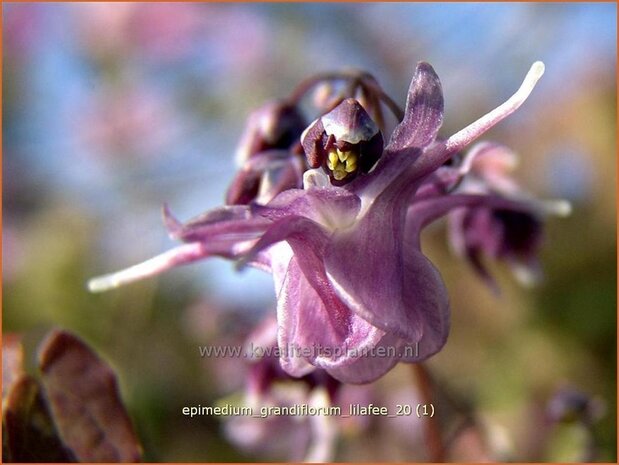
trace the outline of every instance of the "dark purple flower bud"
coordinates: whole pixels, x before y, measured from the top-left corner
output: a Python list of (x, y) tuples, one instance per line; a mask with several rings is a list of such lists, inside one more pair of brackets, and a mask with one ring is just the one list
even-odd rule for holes
[(349, 98), (342, 102), (330, 112), (317, 119), (302, 135), (302, 143), (310, 168), (323, 167), (328, 174), (333, 185), (340, 186), (352, 181), (360, 172), (365, 173), (369, 172), (383, 153), (383, 138), (379, 128), (362, 106), (355, 99)]
[(226, 194), (226, 205), (246, 205), (253, 201), (265, 204), (279, 193), (292, 188), (298, 188), (302, 186), (302, 177), (306, 167), (303, 159), (298, 154), (285, 150), (269, 150), (254, 155), (243, 164), (233, 179)]
[(498, 208), (477, 207), (479, 208), (463, 209), (452, 212), (449, 217), (450, 239), (457, 253), (467, 258), (481, 277), (496, 291), (496, 284), (488, 272), (482, 261), (483, 255), (496, 260), (504, 260), (512, 267), (517, 278), (525, 284), (533, 283), (539, 273), (538, 266), (538, 254), (541, 246), (543, 235), (542, 220), (532, 211), (522, 211)]
[(270, 149), (290, 149), (296, 143), (307, 125), (304, 118), (295, 105), (282, 101), (274, 101), (266, 104), (256, 110), (250, 115), (237, 150), (237, 161), (242, 164), (252, 156)]
[(237, 173), (230, 184), (226, 193), (225, 202), (228, 205), (245, 205), (250, 203), (258, 195), (262, 173), (252, 170), (241, 169)]
[(541, 242), (543, 229), (541, 220), (532, 212), (517, 211), (505, 209), (492, 209), (492, 219), (497, 225), (501, 227), (501, 231), (503, 240), (496, 251), (493, 251), (496, 257), (501, 258), (505, 258), (512, 257), (516, 259), (521, 259), (526, 261), (529, 257), (537, 255)]
[[(520, 187), (511, 174), (518, 161), (516, 154), (506, 147), (495, 143), (483, 142), (476, 145), (464, 156), (459, 164), (452, 166), (444, 166), (435, 174), (436, 181), (445, 185), (452, 183), (444, 192), (456, 189), (460, 193), (485, 194), (513, 200), (528, 200), (529, 205), (525, 209), (487, 208), (459, 209), (449, 214), (449, 240), (455, 252), (469, 261), (479, 275), (496, 291), (498, 290), (496, 283), (489, 274), (482, 260), (482, 256), (507, 262), (516, 277), (522, 284), (529, 285), (539, 280), (541, 274), (538, 262), (538, 255), (542, 240), (543, 219), (549, 214), (564, 215), (569, 213), (571, 207), (564, 201), (536, 201)], [(429, 186), (425, 190), (430, 192), (437, 190)]]
[[(302, 160), (295, 160), (302, 151), (298, 140), (306, 126), (305, 120), (296, 106), (284, 101), (274, 101), (266, 104), (253, 112), (249, 118), (237, 150), (237, 161), (242, 167), (233, 179), (226, 195), (226, 204), (231, 205), (247, 204), (254, 200), (266, 189), (273, 193), (265, 200), (270, 200), (274, 195), (286, 189), (300, 187), (303, 168), (298, 166)], [(260, 160), (253, 159), (260, 156)]]

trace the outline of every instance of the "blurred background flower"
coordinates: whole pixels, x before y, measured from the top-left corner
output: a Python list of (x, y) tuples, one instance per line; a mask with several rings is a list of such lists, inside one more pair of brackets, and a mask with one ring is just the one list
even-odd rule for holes
[[(242, 388), (242, 360), (207, 360), (200, 358), (197, 345), (242, 341), (275, 301), (270, 277), (256, 270), (236, 274), (231, 264), (216, 259), (102, 295), (87, 294), (84, 284), (89, 277), (140, 261), (171, 245), (160, 220), (160, 204), (167, 201), (182, 220), (221, 204), (234, 172), (234, 152), (249, 112), (269, 99), (285, 96), (302, 79), (316, 72), (355, 66), (370, 71), (396, 101), (403, 101), (417, 60), (429, 61), (441, 77), (446, 101), (444, 135), (451, 134), (504, 100), (517, 86), (532, 62), (544, 60), (547, 73), (521, 111), (491, 131), (488, 138), (509, 146), (522, 157), (516, 174), (524, 188), (544, 198), (568, 198), (575, 208), (571, 218), (549, 222), (542, 257), (545, 281), (535, 290), (520, 289), (503, 266), (492, 267), (503, 293), (497, 298), (445, 246), (445, 226), (437, 226), (424, 237), (424, 248), (444, 276), (452, 304), (452, 332), (444, 350), (428, 363), (435, 377), (470, 402), (488, 427), (482, 454), (475, 432), (458, 440), (460, 457), (529, 458), (521, 454), (542, 431), (545, 404), (565, 382), (605, 403), (606, 414), (595, 426), (599, 460), (616, 460), (616, 197), (616, 5), (609, 3), (287, 4), (24, 3), (3, 5), (3, 285), (3, 331), (22, 333), (30, 350), (51, 325), (69, 328), (97, 348), (117, 370), (126, 403), (144, 445), (146, 461), (217, 461), (253, 459), (228, 444), (219, 418), (187, 418), (180, 413), (183, 405), (214, 405), (219, 398)], [(345, 435), (339, 458), (349, 460), (417, 460), (425, 456), (401, 438), (374, 445), (362, 433)], [(376, 384), (380, 399), (399, 399), (412, 378), (404, 365)], [(574, 441), (567, 435), (534, 459), (577, 460), (582, 452), (569, 450)], [(411, 442), (422, 436), (411, 430)]]

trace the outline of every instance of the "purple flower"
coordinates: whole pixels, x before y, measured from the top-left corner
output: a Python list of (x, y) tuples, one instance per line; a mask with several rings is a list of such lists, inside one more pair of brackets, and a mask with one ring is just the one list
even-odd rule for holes
[(451, 176), (442, 175), (446, 179), (453, 180), (468, 174), (457, 187), (456, 192), (495, 195), (522, 201), (528, 207), (520, 210), (480, 206), (456, 209), (448, 214), (449, 240), (452, 248), (458, 255), (466, 258), (478, 274), (494, 291), (498, 293), (498, 286), (486, 268), (482, 256), (507, 262), (512, 269), (516, 277), (522, 284), (529, 285), (539, 280), (541, 273), (538, 256), (542, 244), (543, 234), (543, 218), (549, 214), (562, 215), (569, 214), (570, 205), (563, 201), (549, 201), (539, 202), (523, 191), (510, 175), (518, 161), (516, 154), (506, 147), (493, 143), (483, 142), (477, 144), (469, 151), (459, 167), (444, 167), (440, 170), (453, 172)]
[[(287, 460), (313, 462), (324, 462), (333, 460), (339, 428), (337, 423), (340, 416), (332, 417), (327, 413), (333, 405), (344, 411), (349, 407), (341, 402), (341, 390), (344, 386), (321, 369), (300, 378), (293, 378), (281, 369), (277, 355), (277, 322), (274, 317), (267, 317), (249, 336), (246, 346), (246, 353), (251, 355), (243, 401), (243, 405), (251, 408), (255, 416), (237, 416), (229, 417), (226, 422), (226, 434), (230, 440), (244, 450)], [(283, 415), (267, 413), (279, 408), (295, 408), (304, 405), (323, 413), (317, 414)]]
[(329, 176), (330, 183), (335, 186), (340, 186), (350, 182), (360, 173), (368, 173), (376, 163), (383, 151), (383, 140), (382, 135), (378, 127), (358, 101), (352, 98), (345, 99), (331, 111), (320, 117), (309, 126), (302, 136), (302, 142), (310, 167), (315, 168), (322, 167)]
[(278, 326), (276, 318), (270, 314), (266, 319), (261, 322), (250, 334), (245, 345), (245, 352), (248, 356), (250, 363), (248, 375), (246, 379), (247, 384), (246, 391), (249, 398), (253, 399), (250, 404), (259, 403), (259, 399), (269, 395), (274, 385), (280, 382), (293, 381), (297, 384), (302, 384), (309, 390), (320, 388), (324, 389), (331, 402), (336, 398), (342, 384), (322, 370), (315, 370), (300, 378), (293, 378), (283, 370), (280, 364), (278, 355), (280, 351), (277, 338)]
[(507, 198), (496, 193), (470, 194), (445, 191), (444, 187), (455, 174), (442, 167), (451, 157), (519, 107), (524, 102), (543, 73), (544, 65), (539, 61), (532, 66), (519, 90), (506, 102), (447, 139), (436, 139), (443, 119), (443, 99), (440, 81), (430, 64), (419, 63), (409, 89), (404, 116), (382, 149), (382, 135), (365, 110), (357, 102), (346, 100), (313, 123), (302, 138), (311, 169), (304, 173), (302, 189), (287, 189), (268, 202), (229, 206), (212, 210), (183, 225), (165, 209), (165, 220), (172, 237), (186, 244), (120, 272), (91, 280), (90, 290), (104, 290), (211, 256), (222, 256), (272, 272), (277, 298), (278, 344), (282, 348), (281, 367), (290, 375), (300, 377), (320, 367), (339, 381), (362, 384), (379, 378), (399, 361), (418, 362), (442, 349), (449, 331), (449, 299), (440, 274), (420, 250), (420, 233), (425, 226), (458, 207), (482, 207), (517, 212), (531, 209), (526, 200)]

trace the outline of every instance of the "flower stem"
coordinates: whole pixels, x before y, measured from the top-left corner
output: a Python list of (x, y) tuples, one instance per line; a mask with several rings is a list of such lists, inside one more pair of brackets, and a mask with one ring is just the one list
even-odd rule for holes
[[(432, 417), (427, 417), (423, 419), (424, 423), (424, 433), (429, 455), (430, 462), (444, 462), (444, 455), (445, 451), (442, 434), (439, 426), (438, 418)], [(433, 389), (431, 377), (426, 367), (421, 363), (416, 363), (411, 365), (416, 381), (422, 404), (428, 404), (435, 403), (435, 398), (433, 395)]]
[(387, 94), (382, 89), (373, 77), (368, 73), (357, 70), (345, 70), (340, 72), (332, 72), (320, 73), (305, 80), (299, 84), (288, 99), (289, 102), (296, 104), (313, 88), (323, 82), (330, 81), (346, 81), (352, 86), (347, 93), (350, 96), (354, 96), (354, 88), (361, 86), (374, 95), (385, 104), (400, 122), (404, 116), (404, 112), (394, 100)]

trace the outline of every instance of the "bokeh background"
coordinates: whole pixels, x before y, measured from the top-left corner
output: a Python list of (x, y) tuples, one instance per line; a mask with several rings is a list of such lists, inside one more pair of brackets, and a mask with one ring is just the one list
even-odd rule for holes
[[(224, 437), (221, 418), (184, 418), (180, 409), (187, 405), (208, 405), (243, 388), (243, 360), (204, 360), (199, 357), (198, 344), (239, 343), (263, 314), (273, 311), (274, 295), (270, 277), (256, 271), (235, 272), (232, 264), (215, 259), (101, 295), (89, 294), (84, 286), (88, 278), (136, 263), (172, 246), (161, 223), (160, 206), (165, 201), (182, 220), (220, 204), (235, 169), (233, 154), (248, 112), (269, 98), (286, 96), (300, 80), (315, 72), (352, 66), (369, 70), (396, 101), (403, 102), (417, 60), (430, 61), (442, 80), (446, 104), (443, 134), (447, 136), (505, 100), (518, 86), (533, 61), (544, 60), (547, 72), (524, 107), (485, 137), (511, 146), (522, 158), (516, 176), (526, 188), (542, 198), (566, 198), (574, 205), (572, 217), (549, 219), (543, 257), (545, 281), (535, 289), (521, 289), (503, 266), (493, 266), (503, 291), (497, 298), (446, 247), (444, 226), (433, 227), (424, 238), (426, 250), (444, 276), (452, 301), (453, 326), (446, 348), (427, 364), (439, 382), (471, 403), (489, 427), (491, 447), (519, 460), (542, 428), (544, 404), (561, 386), (575, 386), (605, 407), (605, 414), (595, 427), (600, 460), (616, 461), (616, 3), (289, 4), (3, 3), (3, 332), (23, 333), (33, 367), (35, 345), (51, 326), (70, 329), (93, 345), (117, 369), (124, 399), (142, 440), (148, 461), (243, 461), (264, 457), (239, 451)], [(350, 429), (338, 448), (338, 460), (416, 460), (423, 456), (410, 438), (386, 433), (394, 426), (372, 424)], [(537, 460), (577, 460), (582, 446), (582, 432), (567, 428), (549, 435)], [(407, 366), (399, 366), (372, 388), (380, 399), (396, 398), (412, 380)]]

